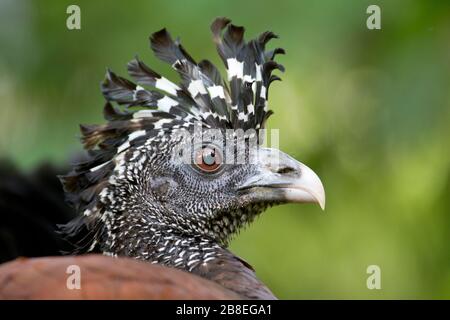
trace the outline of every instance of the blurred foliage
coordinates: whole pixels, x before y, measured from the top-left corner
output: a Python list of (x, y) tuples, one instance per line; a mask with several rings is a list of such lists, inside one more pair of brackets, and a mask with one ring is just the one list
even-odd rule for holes
[[(12, 158), (25, 169), (45, 160), (62, 163), (81, 148), (78, 139), (78, 124), (101, 122), (103, 101), (98, 87), (107, 66), (124, 75), (126, 63), (137, 54), (156, 69), (176, 76), (171, 70), (153, 57), (148, 49), (148, 35), (166, 26), (174, 36), (179, 35), (194, 58), (209, 58), (219, 63), (210, 35), (209, 24), (215, 16), (226, 16), (247, 28), (247, 38), (267, 29), (274, 31), (282, 37), (275, 43), (288, 51), (280, 60), (287, 69), (282, 82), (273, 84), (270, 102), (275, 114), (268, 123), (271, 128), (280, 128), (280, 148), (314, 169), (323, 180), (327, 194), (326, 213), (311, 205), (287, 205), (270, 209), (232, 242), (232, 249), (252, 264), (259, 275), (280, 298), (450, 298), (450, 149), (450, 4), (445, 1), (243, 1), (173, 1), (50, 1), (0, 0), (0, 156)], [(369, 4), (379, 4), (382, 10), (382, 30), (372, 31), (366, 28), (366, 9)], [(66, 7), (75, 3), (81, 6), (82, 31), (66, 30)], [(366, 267), (372, 264), (380, 265), (382, 272), (382, 290), (367, 290), (366, 285)]]

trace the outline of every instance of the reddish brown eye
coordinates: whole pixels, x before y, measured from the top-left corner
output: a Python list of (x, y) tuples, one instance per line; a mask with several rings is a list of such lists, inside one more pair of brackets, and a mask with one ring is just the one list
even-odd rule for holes
[(222, 157), (220, 152), (216, 148), (212, 147), (205, 147), (198, 150), (195, 155), (195, 163), (198, 168), (205, 172), (215, 172), (221, 167), (222, 163)]

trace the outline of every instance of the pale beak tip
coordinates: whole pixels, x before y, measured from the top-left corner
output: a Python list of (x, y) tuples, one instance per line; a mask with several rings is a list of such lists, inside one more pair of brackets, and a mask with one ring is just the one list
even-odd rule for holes
[(317, 204), (319, 205), (323, 212), (324, 210), (325, 212), (326, 203), (325, 192), (322, 184), (320, 182), (320, 191), (318, 190), (315, 192), (311, 192), (311, 194)]
[(325, 211), (326, 204), (325, 203), (325, 198), (324, 198), (320, 200), (318, 200), (318, 203), (320, 207), (322, 210), (323, 211)]
[(300, 186), (311, 195), (314, 200), (320, 207), (324, 212), (325, 210), (326, 199), (324, 187), (320, 179), (315, 172), (305, 165), (300, 163), (301, 167), (302, 177), (300, 181)]

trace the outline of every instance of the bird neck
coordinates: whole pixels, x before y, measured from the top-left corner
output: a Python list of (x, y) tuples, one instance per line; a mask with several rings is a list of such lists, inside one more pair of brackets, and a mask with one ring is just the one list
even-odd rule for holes
[(201, 235), (191, 235), (160, 221), (148, 221), (141, 218), (139, 219), (131, 215), (122, 219), (115, 219), (108, 228), (106, 239), (100, 246), (105, 254), (117, 256), (130, 256), (135, 258), (184, 270), (191, 271), (201, 264), (206, 263), (220, 256), (225, 249), (217, 243), (214, 239)]
[[(133, 233), (133, 229), (129, 229), (127, 233), (123, 233), (119, 236), (121, 244), (116, 245), (115, 255), (123, 255), (133, 257), (153, 263), (176, 268), (193, 273), (199, 276), (217, 283), (223, 287), (239, 294), (244, 298), (257, 299), (275, 299), (274, 295), (256, 276), (252, 267), (247, 263), (209, 238), (198, 236), (191, 236), (184, 234), (180, 234), (170, 229), (153, 226), (149, 228), (150, 232), (145, 235), (140, 235)], [(141, 226), (136, 228), (142, 230)]]
[(98, 243), (104, 254), (116, 256), (126, 256), (179, 269), (196, 274), (202, 277), (215, 282), (224, 287), (239, 294), (244, 298), (261, 299), (271, 299), (275, 298), (268, 288), (258, 280), (251, 266), (236, 256), (212, 238), (204, 235), (187, 233), (173, 227), (169, 224), (153, 221), (147, 221), (131, 214), (106, 223), (107, 229), (105, 241)]
[(158, 234), (153, 236), (148, 245), (149, 249), (149, 255), (147, 259), (152, 262), (182, 269), (190, 272), (199, 266), (220, 257), (226, 250), (210, 239), (202, 237), (196, 237), (184, 235), (180, 235), (168, 233)]

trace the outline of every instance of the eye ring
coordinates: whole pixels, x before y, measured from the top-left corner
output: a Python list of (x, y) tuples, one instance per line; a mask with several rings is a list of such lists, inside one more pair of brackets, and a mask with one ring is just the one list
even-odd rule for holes
[(194, 158), (194, 163), (197, 168), (201, 171), (207, 173), (214, 173), (218, 171), (222, 166), (223, 162), (223, 158), (220, 150), (216, 147), (211, 145), (207, 145), (202, 147), (195, 151)]

